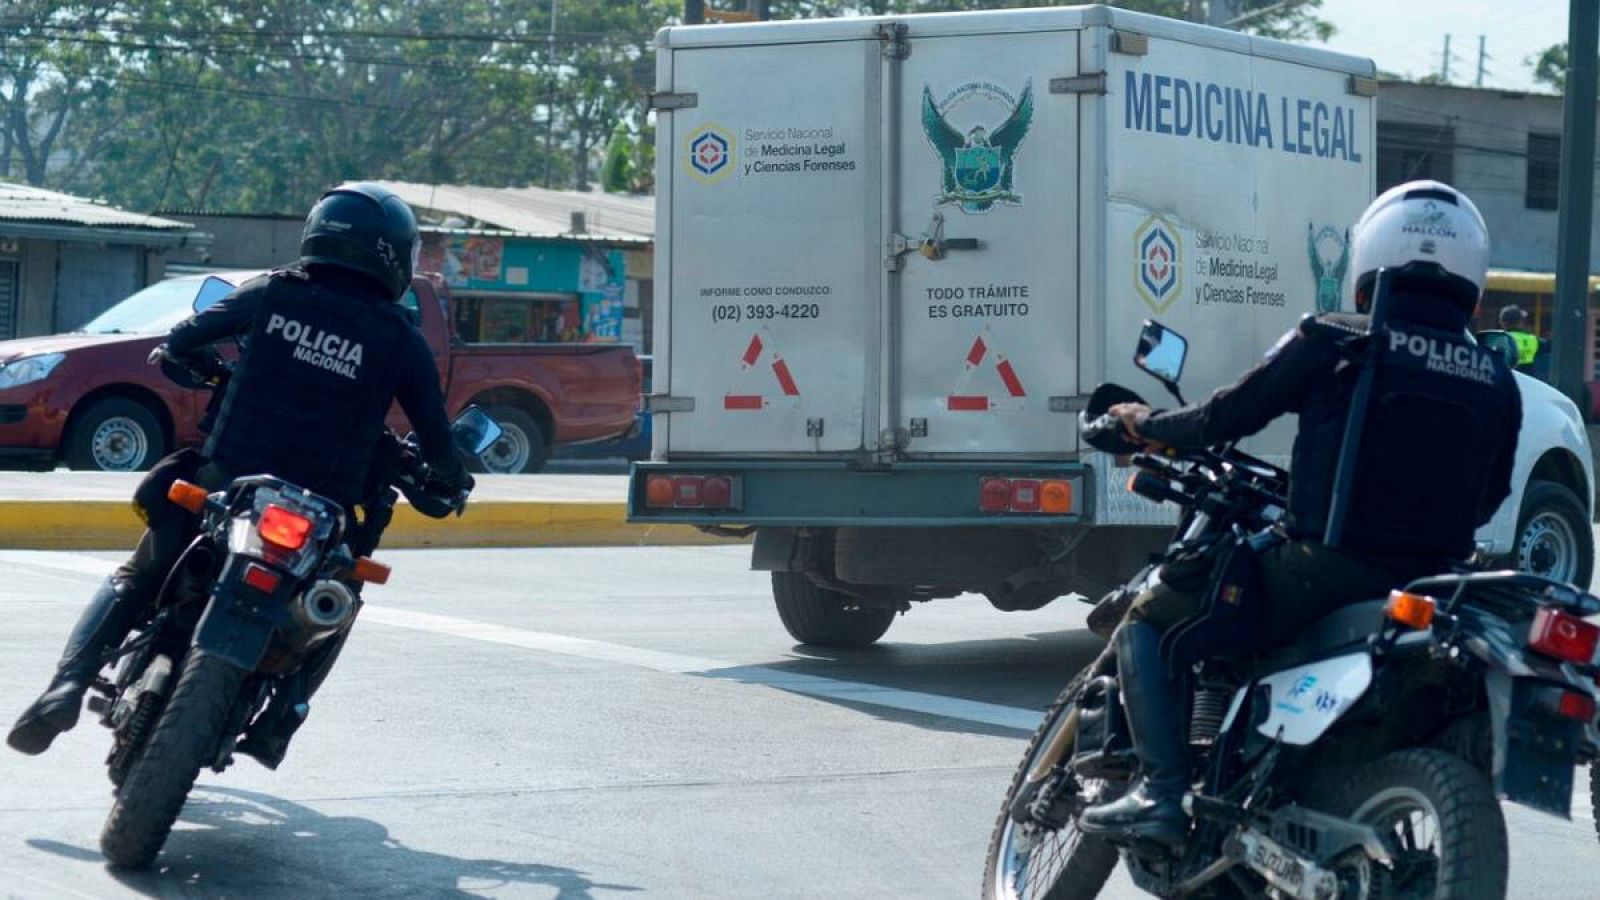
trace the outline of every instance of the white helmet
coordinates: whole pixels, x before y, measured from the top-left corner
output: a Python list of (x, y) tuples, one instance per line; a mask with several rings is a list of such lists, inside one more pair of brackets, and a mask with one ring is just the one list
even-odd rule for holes
[(1381, 194), (1365, 211), (1353, 229), (1352, 248), (1353, 283), (1358, 295), (1370, 291), (1372, 280), (1380, 268), (1405, 269), (1409, 275), (1440, 281), (1438, 287), (1471, 311), (1481, 295), (1485, 283), (1489, 256), (1489, 241), (1485, 221), (1468, 196), (1441, 181), (1421, 180), (1398, 185)]

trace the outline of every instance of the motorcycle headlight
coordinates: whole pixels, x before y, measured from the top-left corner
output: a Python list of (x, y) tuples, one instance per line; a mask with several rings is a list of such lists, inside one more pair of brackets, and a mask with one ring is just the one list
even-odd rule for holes
[(65, 354), (60, 352), (22, 357), (0, 365), (0, 389), (12, 388), (36, 382), (48, 377), (51, 373), (65, 358)]

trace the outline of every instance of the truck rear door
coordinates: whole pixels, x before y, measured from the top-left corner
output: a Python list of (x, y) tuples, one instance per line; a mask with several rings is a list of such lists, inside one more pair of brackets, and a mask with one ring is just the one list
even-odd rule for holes
[(668, 429), (668, 453), (847, 454), (861, 449), (876, 408), (882, 246), (879, 180), (881, 46), (864, 28), (859, 39), (751, 46), (696, 46), (674, 49), (667, 64), (673, 95), (693, 102), (660, 119), (658, 140), (665, 160), (659, 171), (670, 231), (657, 271), (664, 271), (669, 298), (657, 297), (657, 309), (669, 308), (667, 381), (653, 389), (674, 399), (673, 414), (655, 427)]
[(908, 455), (1059, 456), (1076, 450), (1076, 428), (1064, 400), (1078, 393), (1078, 97), (1069, 80), (1077, 71), (1079, 31), (1065, 31), (919, 37), (913, 28), (910, 54), (901, 62), (897, 199), (899, 229), (917, 246), (904, 256), (898, 284), (898, 419)]

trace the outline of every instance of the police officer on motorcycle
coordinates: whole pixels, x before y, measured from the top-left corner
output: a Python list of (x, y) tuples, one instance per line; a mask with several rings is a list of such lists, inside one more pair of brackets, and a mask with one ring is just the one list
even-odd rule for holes
[[(1474, 552), (1474, 533), (1508, 497), (1522, 409), (1519, 392), (1502, 357), (1476, 345), (1466, 333), (1485, 283), (1489, 240), (1483, 219), (1468, 197), (1441, 182), (1419, 181), (1392, 188), (1372, 202), (1353, 230), (1356, 314), (1328, 313), (1309, 317), (1277, 343), (1254, 369), (1201, 404), (1157, 412), (1139, 403), (1111, 408), (1133, 440), (1148, 445), (1198, 449), (1252, 435), (1283, 414), (1299, 415), (1292, 457), (1285, 542), (1263, 555), (1260, 570), (1265, 604), (1258, 638), (1263, 648), (1284, 642), (1315, 620), (1344, 604), (1383, 596), (1392, 588), (1463, 562)], [(1112, 639), (1140, 776), (1121, 799), (1084, 810), (1078, 823), (1082, 832), (1180, 845), (1188, 828), (1181, 800), (1192, 782), (1184, 725), (1187, 701), (1183, 666), (1170, 666), (1161, 646), (1164, 633), (1203, 609), (1203, 585), (1163, 574), (1165, 582), (1137, 598)], [(1322, 544), (1356, 381), (1361, 369), (1346, 349), (1359, 340), (1379, 340), (1381, 350), (1341, 544), (1336, 548)], [(1378, 270), (1392, 270), (1384, 332), (1366, 337)]]
[[(409, 290), (420, 246), (413, 213), (401, 199), (376, 184), (352, 183), (327, 192), (306, 218), (298, 263), (246, 283), (224, 299), (174, 327), (165, 346), (170, 357), (200, 371), (218, 364), (210, 345), (230, 337), (241, 339), (241, 357), (220, 401), (203, 453), (182, 450), (159, 463), (137, 490), (134, 502), (149, 526), (131, 557), (98, 589), (71, 634), (50, 686), (17, 720), (7, 742), (22, 753), (38, 754), (77, 722), (84, 696), (112, 650), (149, 614), (165, 577), (193, 536), (196, 518), (165, 500), (166, 488), (180, 476), (216, 491), (240, 475), (271, 474), (352, 507), (363, 501), (388, 410), (397, 399), (416, 431), (437, 491), (459, 496), (473, 486), (453, 442), (432, 352), (398, 302)], [(274, 768), (299, 718), (280, 710), (252, 730), (240, 747)], [(331, 657), (314, 666), (309, 692), (331, 664)]]

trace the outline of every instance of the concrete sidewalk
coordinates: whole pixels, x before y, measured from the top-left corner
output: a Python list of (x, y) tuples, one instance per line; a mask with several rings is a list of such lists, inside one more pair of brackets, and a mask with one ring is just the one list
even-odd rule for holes
[[(417, 514), (402, 502), (382, 543), (388, 548), (690, 545), (728, 542), (686, 526), (638, 526), (625, 522), (627, 477), (619, 475), (540, 475), (522, 476), (481, 476), (465, 516), (438, 521)], [(134, 474), (59, 472), (40, 473), (0, 472), (0, 549), (126, 549), (136, 543), (143, 526), (129, 501), (141, 476)]]

